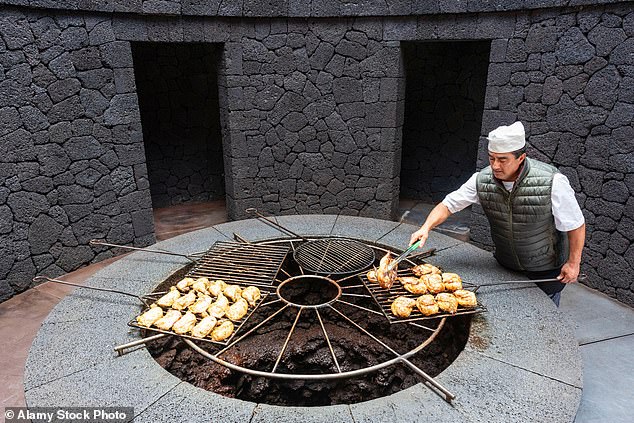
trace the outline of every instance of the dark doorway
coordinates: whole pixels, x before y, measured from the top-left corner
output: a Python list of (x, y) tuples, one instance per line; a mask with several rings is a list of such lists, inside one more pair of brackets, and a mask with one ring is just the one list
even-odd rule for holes
[(217, 74), (223, 46), (217, 44), (189, 43), (132, 43), (132, 50), (136, 82), (153, 207), (157, 208), (189, 202), (197, 202), (224, 199), (225, 191), (222, 141), (220, 125)]
[(468, 179), (476, 169), (476, 159), (482, 119), (490, 49), (490, 41), (477, 42), (420, 42), (402, 43), (406, 75), (406, 89), (402, 152), (401, 183), (401, 198), (430, 202), (438, 202)]

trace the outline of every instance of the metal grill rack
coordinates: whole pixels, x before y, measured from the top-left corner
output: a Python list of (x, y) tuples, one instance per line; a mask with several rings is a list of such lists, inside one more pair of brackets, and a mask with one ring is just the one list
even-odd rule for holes
[[(398, 280), (389, 290), (379, 286), (378, 283), (369, 281), (365, 274), (360, 277), (366, 287), (390, 324), (411, 322), (463, 315), (480, 313), (486, 311), (486, 307), (479, 302), (475, 308), (466, 308), (459, 306), (458, 311), (452, 314), (444, 312), (428, 316), (421, 315), (415, 307), (410, 318), (401, 318), (394, 316), (391, 310), (391, 305), (395, 298), (399, 296), (404, 296), (409, 298), (416, 299), (420, 295), (413, 294), (406, 290)], [(399, 276), (416, 276), (410, 271), (407, 270), (399, 272)], [(468, 284), (463, 284), (465, 288), (475, 292), (478, 287), (474, 287)]]
[(247, 286), (270, 287), (273, 283), (290, 248), (288, 245), (267, 245), (218, 241), (198, 260), (196, 264), (186, 275), (193, 278), (206, 277), (212, 280), (221, 279), (228, 283), (240, 284)]
[[(159, 329), (155, 327), (147, 327), (139, 325), (135, 318), (128, 322), (129, 326), (150, 331), (167, 335), (171, 335), (193, 340), (194, 341), (202, 341), (208, 343), (220, 345), (228, 345), (239, 332), (242, 327), (265, 300), (269, 293), (262, 293), (261, 298), (256, 303), (254, 307), (249, 309), (249, 312), (241, 319), (237, 321), (233, 321), (234, 325), (234, 330), (229, 337), (222, 341), (215, 341), (210, 338), (199, 338), (187, 335), (176, 334), (172, 331), (167, 331)], [(143, 296), (152, 302), (154, 302), (162, 295), (158, 294), (151, 294)], [(223, 318), (218, 320), (218, 324), (228, 319)], [(197, 316), (197, 321), (198, 323), (201, 319)], [(142, 313), (143, 313), (149, 309), (145, 308)]]
[(341, 238), (326, 238), (307, 242), (300, 245), (295, 249), (294, 256), (295, 261), (307, 271), (319, 274), (340, 275), (358, 272), (369, 267), (374, 262), (375, 258), (374, 250), (367, 245), (353, 240)]

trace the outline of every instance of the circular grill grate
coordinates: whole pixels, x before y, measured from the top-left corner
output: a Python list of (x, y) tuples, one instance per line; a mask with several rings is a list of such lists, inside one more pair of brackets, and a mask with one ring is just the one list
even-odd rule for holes
[(367, 268), (374, 262), (375, 258), (374, 250), (367, 245), (359, 242), (347, 239), (330, 238), (306, 242), (300, 245), (294, 252), (294, 259), (301, 267), (310, 272), (321, 274), (337, 275), (353, 273), (361, 271)]

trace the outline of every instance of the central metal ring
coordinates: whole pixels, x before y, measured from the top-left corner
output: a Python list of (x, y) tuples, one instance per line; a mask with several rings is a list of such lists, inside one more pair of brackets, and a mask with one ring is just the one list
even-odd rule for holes
[(342, 292), (341, 287), (333, 280), (324, 276), (310, 275), (300, 275), (285, 280), (278, 286), (276, 291), (279, 298), (286, 303), (292, 306), (307, 308), (321, 308), (333, 303), (341, 296)]

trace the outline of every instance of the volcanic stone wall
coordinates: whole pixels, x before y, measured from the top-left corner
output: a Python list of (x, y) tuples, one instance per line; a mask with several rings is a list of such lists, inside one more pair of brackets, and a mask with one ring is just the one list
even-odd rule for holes
[(402, 152), (401, 181), (401, 197), (439, 202), (447, 194), (457, 188), (475, 172), (478, 145), (486, 85), (486, 79), (489, 60), (490, 46), (488, 42), (435, 42), (431, 43), (402, 43), (406, 73), (406, 94)]
[[(583, 255), (582, 271), (588, 273), (590, 285), (630, 305), (634, 305), (634, 286), (632, 277), (634, 265), (634, 15), (631, 3), (626, 7), (592, 8), (564, 13), (553, 11), (518, 16), (511, 35), (506, 39), (493, 39), (482, 135), (501, 124), (520, 120), (526, 125), (529, 147), (528, 156), (556, 165), (569, 179), (586, 218), (588, 236)], [(479, 207), (475, 209), (471, 235), (477, 241), (491, 246), (487, 220)], [(486, 141), (481, 140), (479, 167), (486, 166)]]
[[(90, 238), (103, 238), (119, 243), (146, 245), (154, 241), (150, 192), (131, 42), (221, 44), (217, 81), (228, 212), (231, 218), (245, 217), (245, 208), (254, 206), (270, 213), (342, 213), (391, 218), (398, 206), (407, 78), (401, 43), (478, 40), (491, 45), (477, 167), (486, 165), (484, 135), (499, 125), (522, 119), (528, 131), (531, 156), (557, 164), (572, 182), (587, 217), (589, 233), (583, 268), (590, 276), (590, 284), (627, 303), (634, 304), (631, 279), (634, 268), (633, 145), (634, 18), (631, 1), (562, 1), (556, 0), (493, 2), (483, 1), (375, 2), (305, 1), (242, 2), (158, 1), (104, 2), (5, 0), (0, 16), (0, 300), (26, 289), (35, 273), (56, 275), (108, 256), (108, 252), (87, 245)], [(484, 215), (476, 210), (472, 234), (477, 242), (490, 245)]]
[(153, 208), (193, 201), (224, 199), (223, 156), (219, 117), (217, 69), (221, 52), (217, 45), (192, 43), (134, 43), (132, 48), (143, 133)]
[(146, 245), (155, 241), (148, 182), (129, 43), (116, 40), (110, 20), (102, 17), (34, 12), (3, 7), (0, 14), (0, 301), (28, 288), (35, 274), (54, 276), (74, 270), (83, 264), (109, 257), (111, 253), (87, 245), (91, 238), (100, 238), (125, 244)]

